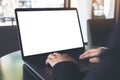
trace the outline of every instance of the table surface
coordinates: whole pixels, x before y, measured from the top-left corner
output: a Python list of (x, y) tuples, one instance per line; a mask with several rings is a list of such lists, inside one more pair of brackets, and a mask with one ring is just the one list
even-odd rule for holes
[(21, 51), (19, 50), (20, 51), (16, 51), (9, 54), (1, 58), (0, 59), (0, 80), (23, 80), (23, 69), (24, 71), (23, 67), (24, 61), (22, 59)]
[(1, 79), (0, 80), (23, 80), (23, 66), (24, 62), (22, 61), (21, 52), (22, 51), (17, 51), (12, 53), (11, 53), (5, 56), (0, 59), (0, 78), (3, 78)]

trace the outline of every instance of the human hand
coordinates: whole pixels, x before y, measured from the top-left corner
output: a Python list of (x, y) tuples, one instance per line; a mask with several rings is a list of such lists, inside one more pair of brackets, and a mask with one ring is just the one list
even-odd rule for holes
[(75, 60), (73, 58), (66, 54), (54, 53), (53, 54), (49, 54), (46, 60), (46, 64), (50, 64), (52, 68), (53, 66), (54, 68), (54, 65), (60, 62), (67, 61), (71, 61), (75, 62)]
[(103, 50), (102, 48), (93, 48), (95, 49), (90, 49), (86, 51), (81, 55), (80, 54), (79, 59), (84, 59), (89, 58), (89, 62), (94, 63), (98, 63), (100, 61), (99, 56), (101, 54)]

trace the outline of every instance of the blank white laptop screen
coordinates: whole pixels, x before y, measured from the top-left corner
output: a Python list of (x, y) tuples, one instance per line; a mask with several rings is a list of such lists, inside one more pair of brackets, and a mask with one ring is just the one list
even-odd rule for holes
[(76, 10), (52, 10), (44, 11), (46, 10), (40, 11), (36, 11), (32, 10), (34, 11), (18, 11), (17, 13), (17, 17), (19, 24), (17, 25), (19, 25), (21, 40), (24, 56), (28, 56), (32, 55), (39, 54), (56, 51), (69, 49), (83, 47), (83, 43), (82, 36), (80, 32), (80, 27), (78, 18)]

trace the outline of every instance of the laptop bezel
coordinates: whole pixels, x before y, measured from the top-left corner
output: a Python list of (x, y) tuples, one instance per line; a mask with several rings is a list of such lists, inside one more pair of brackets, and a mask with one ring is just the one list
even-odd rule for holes
[[(19, 42), (20, 46), (20, 49), (22, 54), (22, 58), (24, 61), (26, 57), (29, 57), (29, 56), (24, 56), (23, 48), (22, 45), (22, 41), (21, 37), (19, 24), (17, 12), (22, 11), (55, 11), (56, 9), (56, 11), (60, 10), (58, 11), (63, 10), (75, 10), (76, 11), (79, 23), (79, 27), (82, 40), (83, 45), (84, 46), (79, 48), (83, 48), (81, 49), (85, 50), (85, 47), (83, 38), (82, 29), (81, 28), (79, 16), (77, 8), (16, 8), (15, 11), (16, 21), (17, 25), (17, 29), (19, 41), (20, 43)], [(36, 55), (30, 55), (30, 58), (31, 56), (35, 56), (40, 55), (38, 54)], [(55, 52), (57, 51), (52, 51)], [(47, 52), (50, 53), (52, 52)]]

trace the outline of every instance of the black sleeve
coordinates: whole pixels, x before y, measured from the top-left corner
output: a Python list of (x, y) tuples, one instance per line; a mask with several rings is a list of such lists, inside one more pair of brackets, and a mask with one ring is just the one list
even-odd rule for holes
[(61, 62), (55, 65), (53, 69), (51, 80), (81, 80), (80, 76), (81, 78), (81, 74), (78, 66), (76, 66), (78, 65), (74, 63), (69, 61), (63, 61), (65, 62)]

